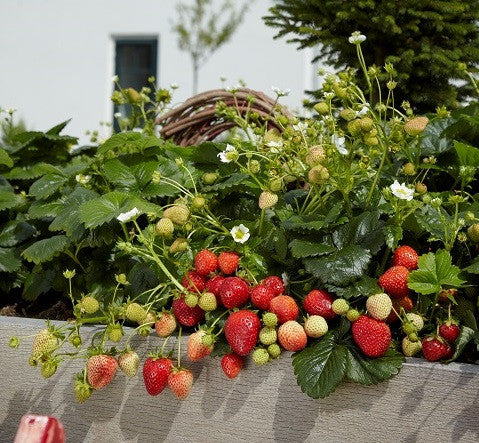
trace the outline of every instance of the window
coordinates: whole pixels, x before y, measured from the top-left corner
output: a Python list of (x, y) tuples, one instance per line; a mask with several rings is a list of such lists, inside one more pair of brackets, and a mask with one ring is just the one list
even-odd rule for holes
[[(139, 90), (144, 86), (148, 86), (148, 79), (151, 75), (157, 77), (157, 59), (158, 41), (157, 37), (151, 37), (147, 38), (141, 37), (124, 37), (115, 39), (115, 74), (119, 77), (122, 87), (126, 88), (129, 87)], [(131, 111), (129, 105), (114, 105), (113, 114), (118, 112), (127, 117)], [(115, 131), (119, 129), (117, 121), (113, 118)]]

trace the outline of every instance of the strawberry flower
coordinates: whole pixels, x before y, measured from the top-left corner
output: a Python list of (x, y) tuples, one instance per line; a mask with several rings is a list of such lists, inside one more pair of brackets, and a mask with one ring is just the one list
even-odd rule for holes
[(278, 97), (287, 96), (290, 94), (291, 90), (289, 89), (285, 89), (283, 90), (277, 87), (273, 86), (271, 88), (272, 90)]
[(358, 31), (354, 31), (348, 39), (349, 43), (353, 44), (358, 45), (365, 41), (366, 40), (366, 36), (362, 34)]
[(414, 194), (414, 190), (407, 187), (405, 183), (400, 184), (396, 179), (393, 184), (389, 186), (394, 196), (395, 195), (398, 199), (409, 201), (413, 199)]
[(343, 155), (347, 155), (348, 151), (345, 145), (345, 137), (339, 137), (338, 135), (334, 134), (331, 137), (331, 143), (335, 146), (339, 153)]
[(226, 149), (218, 154), (217, 155), (220, 159), (221, 162), (225, 163), (229, 163), (236, 160), (238, 157), (238, 153), (235, 147), (227, 143), (226, 148)]
[(135, 206), (133, 209), (127, 212), (119, 214), (117, 217), (118, 220), (123, 223), (127, 222), (137, 217), (140, 213), (140, 212)]
[(249, 229), (245, 226), (242, 224), (233, 227), (230, 232), (235, 242), (240, 243), (245, 243), (250, 237)]

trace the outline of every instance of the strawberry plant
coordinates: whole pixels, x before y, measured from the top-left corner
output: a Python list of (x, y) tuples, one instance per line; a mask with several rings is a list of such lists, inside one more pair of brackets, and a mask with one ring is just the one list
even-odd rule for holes
[[(81, 163), (88, 181), (68, 178), (51, 194), (39, 194), (35, 211), (56, 210), (39, 218), (49, 238), (31, 241), (19, 254), (52, 274), (53, 288), (65, 288), (73, 309), (73, 320), (61, 326), (50, 326), (40, 333), (30, 360), (48, 377), (70, 356), (88, 356), (84, 371), (78, 374), (74, 389), (79, 401), (83, 401), (118, 374), (113, 359), (127, 376), (133, 375), (141, 362), (135, 357), (132, 338), (153, 335), (162, 351), (155, 351), (142, 363), (146, 392), (156, 396), (168, 386), (182, 400), (194, 387), (194, 377), (187, 362), (221, 356), (221, 367), (227, 378), (237, 377), (247, 358), (262, 366), (287, 351), (293, 352), (292, 363), (300, 388), (315, 399), (332, 393), (343, 379), (371, 386), (398, 374), (405, 357), (421, 355), (430, 360), (476, 362), (478, 355), (477, 298), (479, 226), (479, 202), (474, 188), (479, 159), (474, 137), (465, 130), (475, 121), (473, 104), (460, 115), (441, 108), (427, 116), (417, 116), (406, 102), (394, 108), (394, 68), (388, 64), (382, 73), (390, 79), (385, 89), (375, 92), (383, 100), (371, 107), (350, 69), (324, 78), (323, 97), (309, 120), (276, 115), (274, 127), (245, 110), (220, 103), (215, 112), (242, 129), (231, 133), (227, 141), (182, 147), (154, 136), (150, 127), (142, 133), (128, 130), (114, 135), (93, 150), (88, 159), (71, 159), (69, 169)], [(82, 326), (93, 323), (102, 325), (89, 344), (82, 339)], [(186, 364), (181, 354), (181, 334), (190, 333), (186, 343)], [(363, 69), (372, 85), (378, 84), (375, 70)], [(69, 257), (67, 271), (50, 260)], [(48, 249), (56, 236), (63, 239), (61, 247)], [(170, 336), (178, 334), (176, 346), (166, 346)], [(11, 345), (17, 348), (22, 338), (12, 338)], [(355, 41), (356, 49), (361, 56), (360, 42)]]

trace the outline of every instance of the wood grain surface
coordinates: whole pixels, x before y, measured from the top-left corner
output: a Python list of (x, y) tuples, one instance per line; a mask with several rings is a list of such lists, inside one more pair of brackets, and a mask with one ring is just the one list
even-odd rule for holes
[[(314, 401), (302, 393), (295, 380), (289, 354), (259, 369), (251, 361), (236, 379), (228, 381), (220, 369), (219, 358), (209, 358), (199, 364), (191, 365), (196, 377), (190, 397), (183, 401), (177, 400), (168, 389), (156, 397), (149, 397), (144, 388), (141, 375), (131, 380), (119, 373), (111, 385), (96, 393), (84, 404), (77, 404), (73, 395), (73, 375), (82, 368), (82, 361), (71, 362), (61, 367), (51, 379), (43, 380), (38, 369), (27, 365), (31, 342), (25, 342), (17, 351), (7, 347), (10, 335), (29, 335), (42, 328), (45, 322), (37, 320), (0, 317), (1, 368), (0, 387), (0, 442), (12, 442), (21, 416), (26, 413), (55, 415), (65, 425), (68, 443), (85, 442), (111, 443), (128, 442), (394, 442), (479, 442), (479, 366), (452, 364), (447, 366), (409, 359), (397, 377), (373, 387), (345, 383), (326, 399)], [(158, 337), (150, 336), (138, 349), (144, 359), (147, 342), (150, 348), (162, 343)]]

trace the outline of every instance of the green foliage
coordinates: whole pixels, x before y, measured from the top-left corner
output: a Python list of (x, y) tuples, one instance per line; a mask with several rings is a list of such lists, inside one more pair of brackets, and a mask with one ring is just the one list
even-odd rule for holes
[[(321, 1), (311, 0), (277, 0), (265, 20), (266, 24), (278, 30), (276, 37), (288, 36), (288, 41), (301, 47), (317, 47), (322, 61), (338, 69), (348, 66), (360, 68), (356, 58), (356, 46), (348, 42), (349, 35), (358, 30), (368, 38), (362, 45), (367, 65), (375, 65), (380, 68), (387, 63), (393, 63), (398, 84), (395, 90), (396, 104), (408, 99), (419, 112), (431, 111), (442, 104), (453, 108), (471, 92), (471, 88), (454, 86), (449, 80), (464, 77), (459, 61), (474, 70), (479, 60), (479, 30), (476, 22), (479, 12), (479, 0), (465, 1), (434, 2), (426, 1), (402, 1), (400, 5), (394, 0), (371, 0), (351, 3), (334, 0)], [(383, 72), (381, 79), (388, 79)]]
[(408, 286), (413, 290), (421, 294), (425, 295), (438, 293), (442, 289), (448, 287), (460, 287), (465, 281), (459, 277), (460, 269), (456, 266), (452, 264), (452, 259), (450, 253), (444, 250), (440, 250), (435, 253), (429, 253), (421, 256), (418, 261), (418, 269), (411, 273), (408, 280)]
[(329, 332), (318, 342), (293, 356), (293, 366), (297, 381), (303, 392), (313, 398), (324, 398), (334, 391), (344, 378), (363, 385), (373, 385), (385, 380), (398, 373), (404, 360), (403, 356), (396, 351), (390, 350), (384, 357), (373, 359), (368, 358), (361, 354), (353, 345), (349, 331), (349, 322), (343, 319), (337, 328)]

